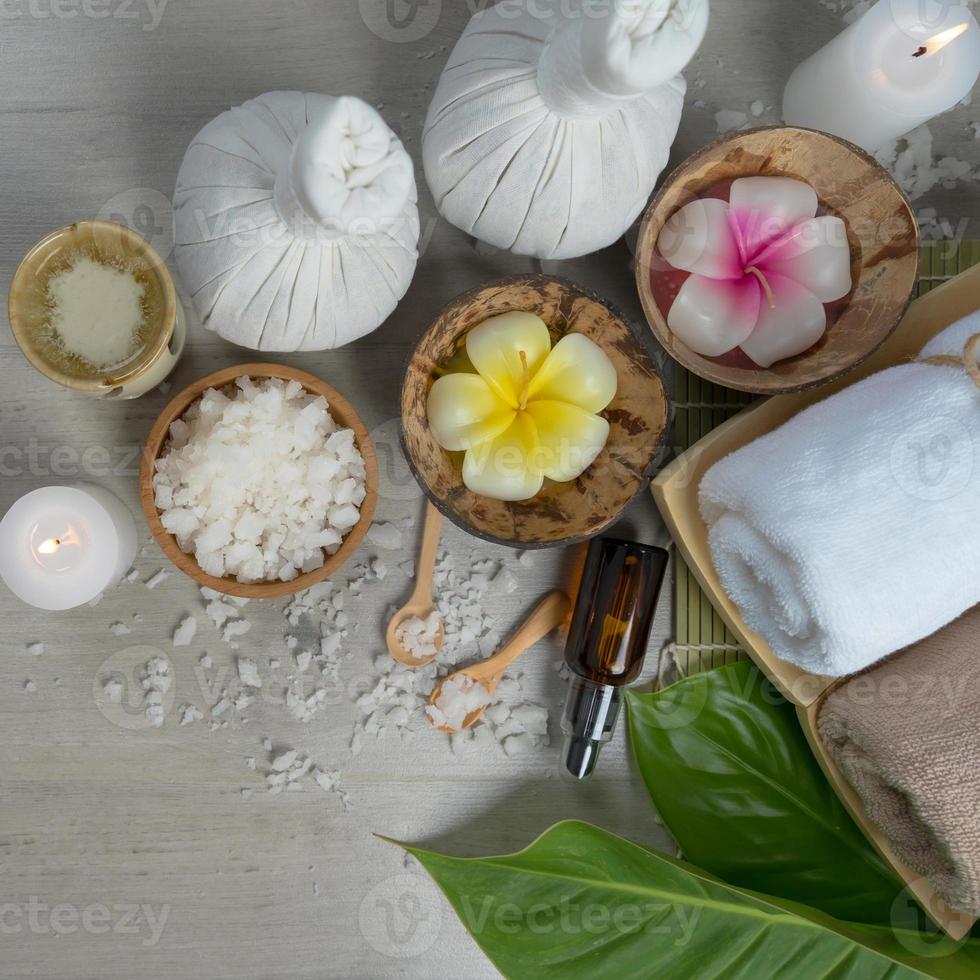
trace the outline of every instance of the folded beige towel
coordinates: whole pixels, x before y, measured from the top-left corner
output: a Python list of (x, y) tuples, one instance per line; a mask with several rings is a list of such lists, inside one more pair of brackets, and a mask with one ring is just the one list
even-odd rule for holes
[(955, 909), (980, 917), (980, 604), (942, 630), (841, 684), (827, 698), (818, 716), (818, 733), (846, 778), (863, 801), (870, 819), (882, 830), (901, 860), (928, 879), (938, 894)]

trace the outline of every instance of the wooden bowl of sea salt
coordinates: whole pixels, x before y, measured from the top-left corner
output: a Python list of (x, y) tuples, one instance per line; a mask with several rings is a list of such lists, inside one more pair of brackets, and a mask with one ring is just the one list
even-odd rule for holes
[[(202, 378), (182, 391), (167, 405), (154, 425), (144, 447), (140, 478), (140, 493), (143, 510), (154, 538), (174, 564), (200, 585), (225, 594), (251, 599), (276, 598), (300, 592), (330, 577), (354, 554), (370, 526), (378, 497), (379, 476), (376, 454), (369, 432), (354, 408), (339, 392), (309, 373), (273, 363), (251, 363), (221, 370)], [(168, 493), (159, 491), (160, 458), (178, 445), (186, 429), (187, 412), (211, 390), (237, 398), (242, 394), (237, 382), (244, 377), (258, 388), (269, 378), (301, 386), (304, 391), (295, 397), (316, 396), (326, 401), (340, 449), (324, 444), (309, 449), (307, 460), (299, 453), (299, 461), (308, 477), (322, 467), (315, 485), (305, 489), (301, 481), (268, 478), (278, 486), (292, 486), (296, 497), (310, 501), (313, 495), (303, 489), (314, 490), (333, 514), (333, 507), (345, 509), (352, 505), (336, 488), (345, 480), (323, 474), (332, 472), (339, 459), (341, 467), (348, 466), (350, 440), (345, 431), (353, 434), (353, 446), (363, 463), (363, 476), (354, 480), (364, 497), (357, 506), (357, 521), (346, 528), (353, 515), (343, 517), (338, 528), (325, 521), (323, 535), (331, 540), (319, 544), (307, 537), (311, 552), (320, 551), (305, 564), (317, 567), (297, 568), (294, 576), (241, 580), (237, 574), (213, 574), (214, 550), (196, 553), (182, 549), (176, 519), (168, 516), (176, 508), (166, 506)], [(262, 477), (260, 454), (248, 454), (248, 440), (230, 440), (241, 454), (241, 466), (229, 465), (219, 479), (245, 480), (234, 472), (248, 469), (251, 480)], [(238, 541), (239, 522), (256, 522), (260, 517), (237, 508), (225, 517), (233, 535), (232, 545)], [(275, 428), (283, 417), (270, 408), (268, 422), (273, 434), (291, 438), (287, 429)], [(323, 498), (324, 488), (329, 486), (337, 499)], [(291, 516), (300, 512), (290, 504), (281, 504)], [(231, 489), (238, 494), (243, 483), (231, 483)], [(214, 521), (204, 529), (213, 533)], [(348, 470), (341, 470), (339, 477), (349, 476)], [(227, 427), (222, 438), (229, 440)], [(202, 562), (213, 569), (206, 572)]]

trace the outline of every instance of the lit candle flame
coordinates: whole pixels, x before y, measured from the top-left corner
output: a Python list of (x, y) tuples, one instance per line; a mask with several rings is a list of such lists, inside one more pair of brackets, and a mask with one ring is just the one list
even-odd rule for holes
[(963, 23), (935, 35), (926, 41), (913, 53), (913, 57), (931, 56), (937, 53), (970, 28), (968, 23)]
[(81, 542), (73, 527), (69, 527), (64, 535), (57, 537), (49, 538), (37, 545), (36, 550), (38, 555), (48, 556), (56, 554), (64, 545), (79, 545)]

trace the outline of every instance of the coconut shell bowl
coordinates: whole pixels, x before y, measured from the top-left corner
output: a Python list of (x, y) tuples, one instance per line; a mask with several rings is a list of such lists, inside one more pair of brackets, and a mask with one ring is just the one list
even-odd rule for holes
[[(842, 139), (816, 131), (787, 127), (774, 127), (736, 133), (719, 140), (694, 154), (671, 174), (651, 202), (643, 218), (638, 239), (636, 281), (646, 318), (656, 339), (676, 361), (700, 377), (731, 389), (768, 395), (803, 390), (839, 377), (866, 359), (896, 329), (912, 297), (918, 271), (918, 229), (911, 206), (891, 176), (870, 155)], [(684, 205), (739, 178), (752, 176), (792, 177), (807, 183), (816, 191), (820, 213), (839, 216), (845, 224), (851, 257), (852, 289), (848, 295), (827, 306), (829, 328), (812, 348), (763, 369), (738, 350), (718, 358), (702, 356), (685, 345), (667, 326), (667, 313), (685, 274), (671, 268), (656, 249), (663, 225)]]
[[(424, 333), (408, 366), (401, 399), (402, 443), (412, 470), (429, 499), (452, 522), (473, 535), (492, 542), (525, 549), (543, 548), (585, 540), (608, 527), (649, 479), (666, 444), (671, 414), (665, 387), (637, 329), (593, 295), (570, 282), (549, 276), (530, 275), (506, 278), (468, 291), (451, 301)], [(553, 345), (568, 333), (582, 333), (603, 349), (616, 369), (618, 390), (614, 401), (601, 413), (610, 424), (609, 440), (597, 459), (577, 480), (566, 483), (546, 482), (540, 493), (528, 501), (505, 502), (474, 494), (462, 481), (462, 453), (446, 452), (436, 441), (427, 422), (427, 400), (432, 383), (462, 358), (467, 331), (489, 318), (512, 310), (535, 313), (547, 324)]]
[[(370, 527), (378, 496), (379, 476), (376, 453), (367, 428), (349, 402), (336, 390), (311, 374), (281, 365), (269, 363), (250, 363), (221, 370), (202, 378), (177, 394), (163, 411), (153, 426), (144, 448), (140, 476), (140, 492), (142, 508), (154, 538), (174, 565), (200, 585), (228, 595), (252, 599), (271, 599), (298, 593), (330, 577), (353, 555)], [(232, 577), (219, 578), (203, 572), (192, 554), (184, 553), (173, 536), (163, 526), (154, 499), (153, 478), (155, 462), (166, 447), (171, 424), (210, 388), (220, 389), (233, 383), (242, 375), (255, 379), (274, 378), (299, 381), (310, 393), (326, 398), (332, 416), (338, 425), (353, 430), (356, 444), (364, 460), (366, 471), (366, 496), (360, 508), (360, 519), (345, 536), (339, 549), (332, 556), (325, 553), (323, 566), (289, 581), (243, 583)]]

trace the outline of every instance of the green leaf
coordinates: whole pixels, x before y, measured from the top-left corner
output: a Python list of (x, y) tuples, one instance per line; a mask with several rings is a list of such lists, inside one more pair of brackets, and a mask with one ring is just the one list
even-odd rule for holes
[(689, 861), (734, 885), (808, 904), (841, 920), (882, 924), (893, 922), (893, 908), (904, 887), (849, 816), (814, 759), (794, 710), (751, 663), (743, 662), (691, 676), (653, 695), (627, 691), (628, 721), (634, 755), (652, 801)]
[(402, 844), (428, 870), (480, 947), (506, 977), (541, 980), (607, 977), (623, 978), (720, 977), (730, 980), (772, 977), (840, 978), (897, 980), (924, 975), (976, 980), (979, 958), (932, 958), (915, 954), (917, 937), (874, 926), (840, 923), (815, 910), (734, 888), (697, 869), (582, 822), (568, 821), (555, 825), (524, 850), (512, 855), (482, 858), (457, 858)]

